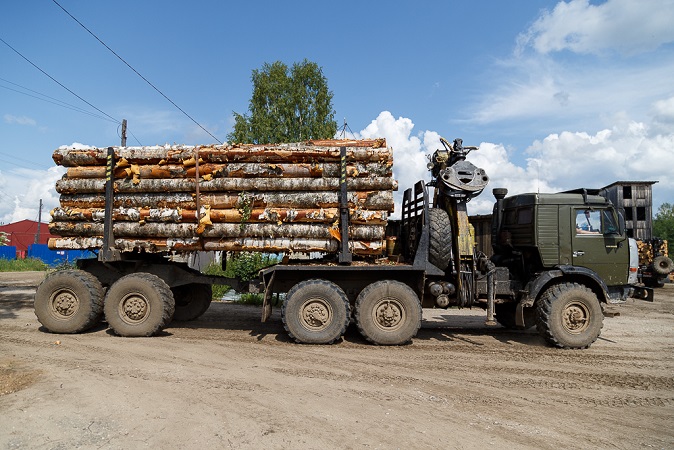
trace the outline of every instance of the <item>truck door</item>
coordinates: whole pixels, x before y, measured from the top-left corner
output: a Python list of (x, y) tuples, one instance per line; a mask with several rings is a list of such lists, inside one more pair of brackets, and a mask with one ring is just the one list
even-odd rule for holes
[(622, 284), (626, 284), (629, 270), (629, 250), (626, 239), (618, 233), (618, 228), (615, 214), (613, 208), (576, 208), (572, 218), (575, 232), (572, 232), (572, 256), (574, 265), (585, 267), (594, 271), (603, 279), (608, 286)]

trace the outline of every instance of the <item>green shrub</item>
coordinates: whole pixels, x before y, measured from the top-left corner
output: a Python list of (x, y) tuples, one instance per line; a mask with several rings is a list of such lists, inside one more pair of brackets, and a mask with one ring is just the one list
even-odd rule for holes
[[(204, 271), (205, 274), (210, 275), (222, 276), (231, 277), (226, 272), (222, 270), (220, 264), (214, 262), (209, 264)], [(214, 284), (212, 286), (213, 298), (219, 299), (223, 297), (231, 288), (226, 285)]]
[(42, 260), (34, 258), (19, 259), (7, 260), (9, 259), (0, 258), (0, 272), (9, 272), (32, 271), (45, 271), (49, 268)]
[[(257, 278), (259, 270), (277, 263), (280, 259), (277, 255), (254, 252), (241, 252), (230, 255), (224, 271), (219, 263), (212, 263), (203, 271), (205, 274), (221, 276), (238, 279), (242, 281), (250, 281)], [(223, 285), (213, 285), (213, 298), (221, 298), (232, 288)], [(262, 297), (258, 300), (252, 300), (252, 298), (240, 302), (247, 304), (262, 304)], [(242, 297), (247, 296), (254, 296), (259, 294), (243, 294)]]

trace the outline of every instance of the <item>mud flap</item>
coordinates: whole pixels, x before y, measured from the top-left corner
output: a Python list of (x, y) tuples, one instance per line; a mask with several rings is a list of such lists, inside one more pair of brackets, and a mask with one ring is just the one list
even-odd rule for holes
[(264, 297), (263, 301), (261, 322), (266, 322), (271, 315), (272, 311), (271, 298), (273, 294), (273, 290), (272, 288), (274, 280), (276, 273), (274, 270), (268, 284), (265, 287)]

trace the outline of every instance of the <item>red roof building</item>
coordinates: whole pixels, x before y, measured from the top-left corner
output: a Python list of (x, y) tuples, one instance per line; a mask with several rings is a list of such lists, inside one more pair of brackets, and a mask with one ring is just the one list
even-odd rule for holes
[[(29, 245), (36, 243), (35, 239), (38, 232), (38, 222), (30, 220), (24, 220), (6, 225), (0, 225), (0, 232), (6, 232), (9, 239), (8, 245), (17, 247), (17, 256), (21, 258), (25, 257)], [(42, 244), (47, 244), (49, 239), (55, 237), (49, 231), (47, 223), (39, 223), (39, 238), (37, 243)]]

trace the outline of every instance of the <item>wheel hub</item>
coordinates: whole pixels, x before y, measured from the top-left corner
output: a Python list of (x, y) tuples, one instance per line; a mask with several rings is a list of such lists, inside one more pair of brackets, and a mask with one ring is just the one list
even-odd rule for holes
[(375, 309), (375, 313), (376, 323), (380, 325), (381, 327), (389, 329), (397, 326), (402, 322), (403, 312), (401, 305), (393, 301), (387, 300), (380, 303)]
[(58, 292), (53, 296), (52, 301), (52, 307), (54, 312), (58, 315), (64, 317), (69, 317), (73, 315), (77, 310), (79, 306), (79, 302), (77, 296), (70, 291), (64, 290)]
[(120, 316), (128, 323), (132, 323), (141, 321), (148, 315), (150, 307), (146, 298), (140, 295), (132, 294), (124, 298), (120, 304)]
[(332, 313), (328, 304), (321, 300), (317, 299), (313, 299), (306, 303), (301, 310), (301, 319), (306, 326), (314, 330), (319, 330), (327, 327), (331, 319)]
[(589, 326), (589, 312), (583, 304), (579, 303), (571, 303), (564, 309), (563, 316), (563, 320), (564, 328), (569, 332), (575, 334), (581, 333), (583, 331)]

